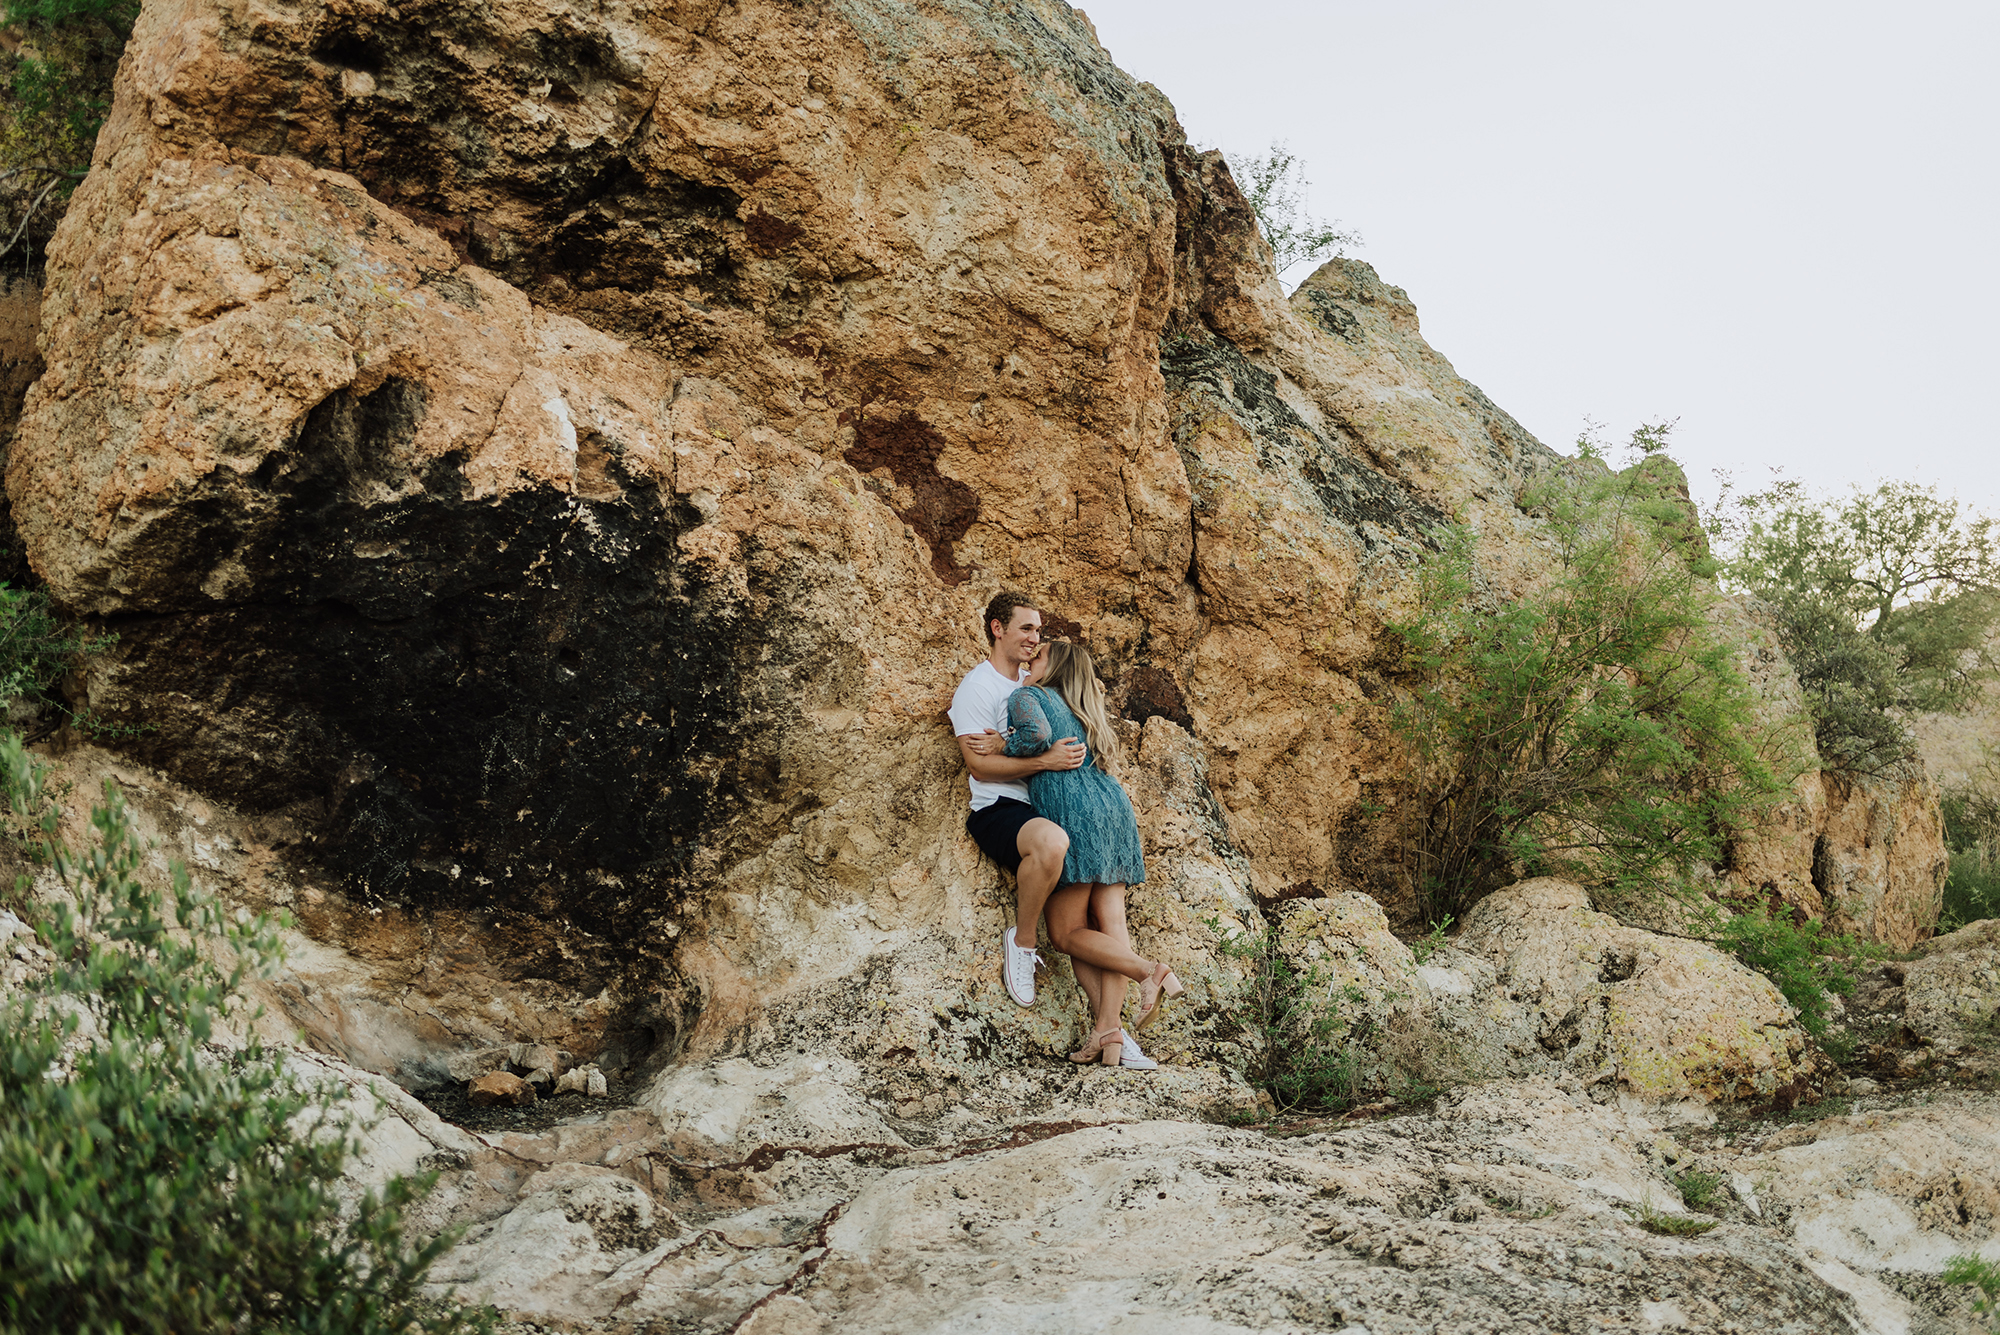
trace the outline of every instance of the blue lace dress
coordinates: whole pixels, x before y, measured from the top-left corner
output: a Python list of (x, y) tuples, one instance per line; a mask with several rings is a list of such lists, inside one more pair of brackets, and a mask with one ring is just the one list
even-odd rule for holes
[[(1027, 782), (1035, 813), (1056, 823), (1071, 837), (1061, 879), (1062, 883), (1140, 884), (1145, 878), (1142, 846), (1134, 809), (1118, 780), (1096, 765), (1094, 755), (1087, 754), (1086, 764), (1074, 770), (1036, 772)], [(1020, 758), (1040, 754), (1060, 738), (1087, 739), (1083, 726), (1057, 693), (1030, 685), (1009, 696), (1006, 754)]]

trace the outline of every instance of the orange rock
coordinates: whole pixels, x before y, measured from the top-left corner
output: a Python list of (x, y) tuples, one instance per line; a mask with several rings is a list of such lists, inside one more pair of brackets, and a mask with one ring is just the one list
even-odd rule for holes
[(504, 1071), (496, 1071), (472, 1080), (467, 1087), (468, 1099), (475, 1106), (518, 1106), (534, 1103), (538, 1098), (533, 1086), (521, 1078)]

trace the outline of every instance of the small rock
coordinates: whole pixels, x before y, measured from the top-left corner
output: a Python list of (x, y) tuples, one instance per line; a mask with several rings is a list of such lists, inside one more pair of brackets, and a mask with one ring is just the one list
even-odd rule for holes
[(446, 1059), (446, 1070), (453, 1080), (463, 1082), (469, 1082), (491, 1072), (503, 1069), (508, 1064), (510, 1048), (506, 1047), (493, 1047), (475, 1051), (456, 1053)]
[(559, 1094), (569, 1092), (583, 1093), (587, 1092), (589, 1068), (573, 1068), (559, 1076), (555, 1084), (555, 1092)]
[(1866, 1078), (1852, 1078), (1847, 1083), (1846, 1092), (1851, 1095), (1867, 1095), (1879, 1092), (1880, 1086), (1876, 1081)]
[(537, 1097), (534, 1087), (526, 1081), (507, 1072), (497, 1071), (482, 1076), (470, 1082), (468, 1089), (468, 1100), (475, 1106), (518, 1106), (535, 1102)]
[(589, 1097), (601, 1098), (608, 1096), (608, 1084), (603, 1072), (592, 1066), (588, 1071), (588, 1083), (586, 1092)]
[(520, 1072), (548, 1071), (551, 1080), (561, 1075), (570, 1065), (571, 1055), (568, 1051), (544, 1044), (528, 1043), (517, 1043), (509, 1046), (508, 1055), (509, 1064)]

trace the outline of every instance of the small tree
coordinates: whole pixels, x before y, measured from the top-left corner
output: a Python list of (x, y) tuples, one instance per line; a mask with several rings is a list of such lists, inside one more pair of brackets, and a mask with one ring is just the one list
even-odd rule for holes
[(1274, 250), (1274, 267), (1279, 276), (1300, 263), (1331, 258), (1361, 244), (1359, 235), (1315, 218), (1306, 211), (1305, 196), (1309, 187), (1301, 161), (1280, 141), (1273, 141), (1266, 153), (1258, 158), (1230, 154), (1230, 165), (1258, 221), (1262, 234)]
[(1664, 891), (1685, 879), (1691, 863), (1718, 857), (1724, 841), (1783, 787), (1775, 767), (1781, 742), (1759, 729), (1753, 696), (1710, 624), (1712, 563), (1688, 547), (1687, 504), (1661, 485), (1662, 459), (1636, 438), (1641, 465), (1607, 477), (1588, 461), (1532, 499), (1548, 511), (1556, 569), (1542, 588), (1497, 607), (1484, 595), (1474, 567), (1474, 534), (1462, 526), (1445, 532), (1441, 550), (1418, 569), (1419, 600), (1413, 616), (1396, 625), (1415, 684), (1393, 719), (1415, 762), (1417, 801), (1409, 848), (1419, 912), (1427, 919), (1462, 913), (1471, 902), (1519, 875), (1556, 874), (1623, 893)]
[[(52, 905), (37, 931), (56, 964), (37, 990), (0, 999), (0, 1335), (47, 1331), (205, 1335), (252, 1331), (369, 1335), (487, 1330), (486, 1317), (418, 1301), (418, 1285), (449, 1236), (410, 1249), (402, 1237), (402, 1212), (422, 1186), (400, 1178), (344, 1215), (335, 1186), (356, 1139), (336, 1092), (298, 1084), (254, 1037), (234, 1050), (211, 1046), (220, 1018), (241, 1005), (240, 984), (276, 959), (276, 938), (267, 920), (234, 920), (175, 867), (171, 910), (138, 877), (142, 852), (116, 788), (110, 784), (92, 816), (97, 842), (79, 853), (53, 839), (53, 814), (41, 816), (47, 855), (74, 899)], [(0, 770), (20, 819), (43, 810), (40, 774), (11, 734), (0, 745)]]
[(0, 257), (5, 257), (25, 240), (40, 245), (52, 232), (71, 192), (87, 173), (96, 137), (110, 108), (113, 76), (140, 9), (136, 0), (4, 0), (4, 18), (20, 42), (0, 57), (0, 81), (7, 93), (0, 101), (0, 221)]
[(1727, 578), (1774, 607), (1781, 639), (1811, 706), (1821, 754), (1835, 768), (1866, 772), (1882, 769), (1912, 753), (1912, 742), (1899, 716), (1912, 712), (1957, 712), (1971, 703), (1995, 668), (1984, 641), (2000, 612), (2000, 533), (1990, 518), (1966, 512), (1930, 487), (1892, 481), (1833, 502), (1812, 499), (1796, 483), (1780, 482), (1767, 491), (1733, 499), (1714, 532), (1734, 548)]

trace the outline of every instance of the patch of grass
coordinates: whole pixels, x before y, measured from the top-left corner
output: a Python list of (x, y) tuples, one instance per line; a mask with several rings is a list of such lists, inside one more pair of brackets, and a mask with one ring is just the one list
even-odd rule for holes
[(1675, 1184), (1680, 1192), (1684, 1204), (1693, 1209), (1705, 1209), (1715, 1202), (1724, 1177), (1718, 1173), (1710, 1173), (1689, 1169), (1675, 1176)]
[(1654, 1208), (1648, 1199), (1635, 1206), (1625, 1207), (1633, 1216), (1639, 1227), (1655, 1235), (1678, 1237), (1699, 1236), (1719, 1226), (1719, 1220), (1663, 1213)]
[(2000, 1263), (1969, 1255), (1958, 1255), (1949, 1259), (1941, 1276), (1947, 1284), (1973, 1286), (1981, 1296), (1974, 1298), (1974, 1308), (1984, 1318), (1989, 1328), (1994, 1327), (2000, 1314)]

